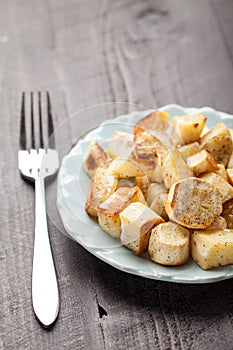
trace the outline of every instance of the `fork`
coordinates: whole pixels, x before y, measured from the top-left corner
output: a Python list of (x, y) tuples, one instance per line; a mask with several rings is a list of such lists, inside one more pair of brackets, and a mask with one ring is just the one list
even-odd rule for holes
[[(45, 179), (49, 176), (54, 175), (57, 171), (59, 166), (58, 153), (54, 148), (53, 125), (50, 96), (48, 92), (42, 94), (40, 91), (37, 93), (30, 92), (30, 113), (29, 113), (31, 128), (31, 147), (27, 150), (27, 145), (28, 141), (26, 137), (26, 108), (26, 95), (23, 91), (21, 105), (20, 136), (20, 149), (18, 152), (18, 167), (23, 178), (32, 180), (35, 184), (35, 229), (34, 248), (32, 272), (32, 303), (35, 314), (43, 326), (47, 328), (53, 324), (57, 317), (59, 309), (59, 297), (57, 279), (50, 243), (48, 231), (45, 201)], [(42, 97), (46, 100), (48, 138), (49, 140), (48, 147), (45, 147), (43, 130), (42, 125)], [(39, 125), (39, 148), (36, 149), (36, 141), (35, 126), (36, 124), (35, 115), (36, 110), (38, 113)], [(37, 110), (36, 109), (35, 97), (37, 97), (38, 103)]]

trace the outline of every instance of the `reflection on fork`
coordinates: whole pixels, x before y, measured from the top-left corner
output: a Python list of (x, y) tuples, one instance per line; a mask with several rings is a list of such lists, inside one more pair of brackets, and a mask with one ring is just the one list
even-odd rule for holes
[[(45, 191), (44, 182), (47, 177), (56, 174), (59, 166), (58, 154), (54, 147), (53, 126), (50, 97), (49, 92), (44, 93), (38, 92), (38, 94), (30, 92), (30, 102), (29, 115), (26, 112), (26, 93), (22, 94), (21, 116), (20, 129), (20, 149), (18, 152), (18, 166), (22, 176), (35, 182), (35, 231), (34, 250), (32, 274), (32, 301), (35, 314), (44, 327), (48, 327), (56, 320), (59, 309), (59, 298), (57, 280), (48, 233), (46, 212), (45, 199)], [(45, 100), (47, 119), (48, 143), (48, 147), (45, 147), (45, 133), (43, 133), (43, 114), (42, 109), (44, 105), (42, 100)], [(28, 115), (30, 120), (30, 128), (26, 129), (26, 121)], [(38, 123), (36, 123), (35, 113), (37, 110)], [(27, 139), (26, 134), (27, 130), (31, 137)], [(36, 124), (38, 124), (38, 134), (36, 134)], [(26, 145), (31, 141), (30, 148)], [(37, 98), (38, 105), (34, 102)], [(38, 143), (38, 148), (35, 147)]]

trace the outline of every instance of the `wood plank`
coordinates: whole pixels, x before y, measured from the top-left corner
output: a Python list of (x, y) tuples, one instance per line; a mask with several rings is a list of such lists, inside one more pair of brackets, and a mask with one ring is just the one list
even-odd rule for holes
[(233, 9), (233, 4), (231, 0), (222, 0), (224, 1), (217, 0), (213, 0), (210, 2), (212, 9), (213, 13), (217, 22), (219, 30), (221, 34), (222, 40), (225, 46), (225, 51), (227, 52), (229, 59), (233, 66), (233, 39), (232, 35), (233, 29), (232, 17)]
[(55, 192), (56, 182), (50, 183), (47, 194), (52, 243), (58, 274), (61, 299), (61, 310), (58, 321), (50, 332), (44, 331), (35, 320), (30, 303), (31, 268), (34, 224), (33, 213), (33, 189), (21, 180), (16, 170), (18, 139), (18, 119), (21, 90), (49, 89), (52, 93), (56, 129), (56, 138), (61, 158), (67, 151), (69, 146), (82, 134), (105, 119), (114, 117), (132, 110), (164, 105), (173, 102), (191, 106), (210, 105), (218, 109), (231, 112), (233, 108), (232, 59), (232, 22), (229, 17), (233, 6), (230, 0), (202, 2), (191, 1), (125, 1), (119, 0), (112, 2), (63, 0), (47, 2), (12, 0), (8, 2), (0, 1), (0, 93), (1, 113), (0, 146), (6, 151), (0, 153), (0, 160), (2, 165), (0, 215), (1, 228), (0, 269), (0, 305), (0, 349), (108, 349), (229, 349), (232, 344), (233, 325), (232, 280), (210, 285), (179, 285), (148, 280), (121, 272), (100, 261), (60, 233), (61, 226), (55, 206)]
[[(4, 90), (1, 108), (3, 117), (1, 121), (4, 134), (1, 142), (5, 152), (1, 153), (2, 163), (7, 171), (2, 171), (1, 186), (1, 202), (0, 206), (2, 230), (1, 237), (1, 280), (4, 280), (4, 286), (0, 288), (1, 302), (1, 310), (4, 321), (1, 325), (1, 343), (5, 349), (37, 349), (54, 348), (59, 349), (84, 348), (93, 347), (95, 343), (101, 348), (103, 343), (102, 334), (98, 321), (99, 317), (96, 297), (90, 284), (91, 277), (89, 265), (91, 260), (85, 251), (59, 233), (58, 228), (50, 223), (51, 240), (57, 268), (61, 302), (61, 309), (58, 321), (50, 332), (44, 331), (37, 322), (32, 311), (31, 302), (31, 272), (33, 245), (34, 219), (33, 211), (34, 203), (34, 189), (21, 179), (17, 171), (17, 155), (19, 127), (19, 111), (21, 91), (26, 90), (48, 89), (52, 91), (52, 99), (54, 107), (55, 125), (66, 120), (67, 116), (62, 94), (59, 90), (59, 76), (54, 61), (55, 53), (53, 47), (50, 23), (46, 21), (47, 10), (45, 1), (42, 7), (36, 2), (25, 1), (23, 5), (16, 2), (9, 2), (6, 9), (9, 16), (7, 31), (10, 37), (4, 72), (3, 82)], [(57, 143), (60, 155), (63, 156), (70, 144), (69, 129), (69, 122), (65, 122), (56, 134)], [(56, 198), (55, 188), (53, 183), (53, 194), (48, 187), (48, 210), (50, 218), (54, 221)]]

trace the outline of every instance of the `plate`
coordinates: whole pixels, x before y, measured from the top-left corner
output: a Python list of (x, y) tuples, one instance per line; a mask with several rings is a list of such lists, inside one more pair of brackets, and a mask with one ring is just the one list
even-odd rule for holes
[[(119, 241), (111, 237), (98, 226), (97, 222), (88, 216), (85, 211), (85, 205), (86, 197), (90, 180), (83, 167), (83, 160), (89, 144), (91, 140), (96, 139), (105, 149), (114, 130), (118, 130), (132, 132), (134, 124), (141, 118), (148, 114), (153, 110), (147, 110), (124, 115), (104, 122), (98, 127), (90, 132), (74, 146), (70, 152), (64, 157), (59, 171), (57, 193), (57, 206), (65, 229), (68, 236), (76, 241), (91, 253), (100, 259), (114, 267), (125, 272), (145, 277), (151, 279), (183, 283), (207, 283), (219, 281), (233, 277), (233, 265), (207, 271), (202, 270), (191, 258), (185, 265), (177, 267), (168, 267), (162, 266), (151, 261), (146, 255), (142, 257), (135, 256), (132, 252), (125, 247), (120, 245)], [(211, 128), (220, 120), (224, 122), (228, 127), (233, 127), (233, 117), (225, 113), (219, 112), (209, 107), (199, 108), (187, 108), (177, 105), (168, 105), (159, 109), (170, 114), (171, 118), (176, 115), (188, 115), (197, 113), (201, 113), (207, 115), (207, 126)]]

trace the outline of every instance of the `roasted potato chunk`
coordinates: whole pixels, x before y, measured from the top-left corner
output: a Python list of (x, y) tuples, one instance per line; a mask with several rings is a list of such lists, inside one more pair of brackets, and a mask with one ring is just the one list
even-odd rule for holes
[(217, 230), (226, 229), (227, 227), (227, 223), (224, 217), (220, 216), (219, 216), (210, 227), (209, 227), (205, 230)]
[(106, 153), (97, 141), (93, 140), (89, 145), (86, 157), (84, 161), (84, 168), (87, 173), (90, 177), (93, 177), (96, 171), (99, 167), (103, 167), (108, 161), (108, 158)]
[(233, 230), (226, 229), (224, 230), (215, 230), (195, 231), (191, 236), (191, 253), (192, 257), (197, 264), (203, 269), (207, 270), (213, 268), (233, 264)]
[(156, 155), (162, 155), (170, 149), (172, 148), (172, 144), (171, 140), (168, 135), (162, 132), (158, 131), (145, 131), (134, 135), (134, 142), (143, 146), (146, 146), (151, 147)]
[(227, 169), (226, 172), (228, 181), (232, 186), (233, 184), (233, 169)]
[(139, 165), (142, 170), (143, 168), (144, 173), (146, 174), (151, 172), (155, 167), (157, 163), (157, 158), (154, 151), (153, 147), (149, 146), (145, 146), (138, 144), (136, 144), (131, 156), (131, 159)]
[(162, 193), (166, 193), (167, 191), (164, 185), (165, 184), (157, 183), (151, 183), (148, 188), (147, 196), (147, 200), (148, 206), (150, 206), (155, 198), (160, 194)]
[(160, 193), (155, 197), (150, 206), (150, 207), (155, 213), (159, 215), (166, 221), (168, 220), (168, 216), (166, 211), (165, 208), (165, 202), (167, 197), (167, 193)]
[(222, 196), (222, 203), (232, 198), (233, 198), (233, 187), (221, 176), (215, 173), (211, 172), (209, 173), (207, 173), (200, 176), (200, 178), (210, 182), (213, 184), (219, 189)]
[(228, 128), (230, 132), (232, 139), (233, 141), (233, 129), (232, 128)]
[(111, 139), (109, 142), (107, 150), (107, 154), (112, 158), (120, 157), (127, 158), (130, 156), (135, 146), (134, 143), (133, 136), (134, 135), (129, 133), (116, 130), (113, 134)]
[(137, 122), (134, 127), (134, 134), (138, 134), (144, 131), (152, 132), (150, 131), (166, 131), (168, 127), (169, 114), (168, 116), (168, 114), (164, 112), (159, 110), (155, 110), (155, 111), (151, 113)]
[(89, 188), (85, 208), (87, 213), (92, 216), (98, 216), (99, 226), (110, 235), (119, 241), (138, 256), (147, 251), (153, 261), (163, 265), (172, 266), (184, 264), (190, 255), (190, 235), (192, 231), (192, 257), (203, 269), (207, 269), (228, 264), (233, 264), (233, 130), (226, 127), (222, 122), (217, 123), (211, 130), (206, 125), (206, 116), (202, 114), (188, 115), (178, 115), (172, 118), (172, 128), (168, 130), (169, 115), (159, 110), (155, 110), (134, 124), (133, 133), (117, 130), (113, 133), (108, 145), (106, 153), (96, 140), (91, 142), (83, 164), (87, 174), (92, 178)]
[(201, 114), (196, 114), (198, 115), (191, 115), (177, 116), (172, 119), (172, 136), (175, 143), (180, 145), (192, 143), (199, 140), (201, 134), (205, 125), (207, 117)]
[(173, 148), (173, 150), (167, 153), (167, 155), (164, 159), (162, 166), (162, 173), (166, 189), (167, 188), (168, 189), (176, 182), (182, 179), (190, 177), (194, 174), (193, 173), (184, 160), (179, 152), (176, 148)]
[(117, 177), (116, 175), (108, 174), (107, 169), (99, 168), (98, 168), (95, 174), (90, 183), (86, 202), (85, 209), (88, 214), (92, 216), (97, 216), (97, 209), (102, 202), (104, 201), (116, 190), (117, 186)]
[(226, 167), (228, 163), (231, 156), (233, 147), (232, 146), (232, 141), (231, 134), (228, 128), (221, 122), (219, 122), (206, 134), (201, 138), (201, 146), (203, 149), (207, 149), (212, 155), (217, 163), (223, 163), (225, 167)]
[(135, 177), (135, 184), (141, 189), (143, 194), (146, 199), (147, 196), (148, 188), (150, 184), (149, 179), (147, 175), (143, 175), (145, 176), (139, 176)]
[(222, 163), (218, 163), (218, 169), (214, 171), (214, 172), (224, 178), (224, 180), (226, 180), (227, 182), (227, 179), (228, 181), (225, 167)]
[(206, 150), (202, 150), (202, 151), (187, 158), (187, 163), (188, 165), (193, 171), (196, 176), (200, 175), (201, 173), (210, 172), (218, 170), (218, 166), (211, 154)]
[(229, 160), (227, 167), (230, 169), (233, 168), (233, 153), (232, 153)]
[(163, 183), (163, 179), (162, 170), (161, 164), (159, 162), (159, 157), (158, 160), (156, 164), (154, 169), (150, 172), (148, 173), (148, 177), (151, 183), (152, 182)]
[(198, 142), (195, 142), (179, 147), (178, 150), (181, 154), (184, 160), (185, 160), (189, 157), (201, 151), (201, 147), (199, 143)]
[(111, 161), (108, 168), (108, 172), (109, 174), (113, 174), (120, 178), (129, 178), (139, 176), (143, 176), (146, 174), (145, 173), (141, 166), (136, 162), (131, 159), (127, 159), (118, 157), (120, 158), (116, 158)]
[(200, 138), (202, 137), (210, 131), (209, 127), (206, 125), (205, 125), (201, 133)]
[(118, 180), (117, 189), (122, 187), (126, 187), (130, 188), (134, 187), (136, 183), (135, 184), (134, 178), (119, 178)]
[(233, 199), (231, 199), (229, 200), (223, 204), (223, 211), (221, 215), (225, 218), (227, 224), (227, 228), (232, 229), (233, 229)]
[(213, 224), (222, 211), (222, 196), (218, 188), (210, 182), (193, 177), (184, 179), (172, 185), (168, 194), (165, 204), (165, 208), (168, 215), (169, 219), (185, 227), (193, 229), (204, 229)]
[(112, 237), (116, 238), (120, 237), (121, 228), (121, 224), (119, 214), (132, 202), (141, 202), (144, 204), (146, 203), (140, 188), (136, 186), (132, 188), (122, 187), (117, 189), (116, 192), (109, 196), (106, 201), (102, 202), (98, 207), (98, 218), (99, 224), (105, 232), (109, 233)]
[(171, 222), (170, 222), (160, 224), (152, 229), (152, 231), (149, 242), (148, 252), (152, 260), (159, 264), (171, 266), (177, 266), (186, 263), (189, 257), (190, 253), (190, 235), (189, 230), (181, 226)]
[(148, 207), (142, 203), (137, 202), (129, 204), (120, 214), (121, 226), (121, 242), (135, 254), (140, 255), (147, 250), (150, 236), (152, 228), (160, 223), (164, 222), (164, 220)]

